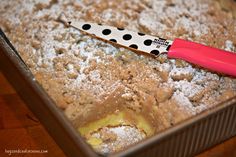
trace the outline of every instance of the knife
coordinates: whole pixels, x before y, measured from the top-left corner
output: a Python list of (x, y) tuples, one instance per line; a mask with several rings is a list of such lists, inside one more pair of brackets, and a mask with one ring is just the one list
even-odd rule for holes
[(197, 43), (177, 38), (173, 41), (162, 38), (149, 35), (142, 33), (130, 31), (125, 29), (93, 23), (87, 22), (77, 21), (69, 22), (66, 22), (67, 26), (73, 27), (87, 34), (97, 38), (132, 50), (135, 51), (151, 54), (157, 56), (164, 53), (167, 53), (168, 58), (181, 59), (191, 63), (205, 68), (209, 70), (236, 77), (236, 54), (231, 52), (211, 47)]

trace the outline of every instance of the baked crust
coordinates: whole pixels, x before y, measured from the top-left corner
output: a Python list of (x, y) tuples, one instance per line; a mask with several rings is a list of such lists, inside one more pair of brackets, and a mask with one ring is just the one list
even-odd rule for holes
[[(144, 57), (125, 49), (116, 47), (89, 37), (72, 28), (67, 28), (57, 20), (59, 15), (64, 12), (66, 16), (72, 20), (85, 20), (129, 29), (135, 31), (147, 33), (169, 39), (180, 38), (191, 40), (219, 48), (236, 52), (236, 21), (234, 17), (233, 1), (220, 1), (196, 0), (192, 1), (176, 0), (157, 1), (153, 0), (128, 1), (122, 0), (111, 1), (107, 0), (84, 0), (80, 2), (52, 0), (47, 2), (42, 1), (32, 2), (18, 0), (12, 1), (2, 0), (0, 8), (0, 25), (33, 73), (38, 81), (62, 110), (76, 128), (81, 127), (115, 113), (127, 111), (134, 116), (138, 114), (145, 118), (155, 133), (159, 132), (214, 106), (236, 95), (236, 79), (220, 75), (195, 66), (181, 60), (167, 59), (165, 55), (155, 58)], [(132, 124), (138, 123), (131, 120)], [(112, 147), (110, 151), (116, 151)]]

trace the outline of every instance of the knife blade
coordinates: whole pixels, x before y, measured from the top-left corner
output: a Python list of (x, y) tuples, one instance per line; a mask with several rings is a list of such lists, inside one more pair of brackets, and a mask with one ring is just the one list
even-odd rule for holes
[(67, 24), (68, 26), (73, 27), (87, 34), (102, 40), (130, 49), (134, 51), (137, 51), (157, 56), (164, 53), (167, 53), (168, 58), (181, 59), (191, 63), (205, 68), (209, 70), (228, 75), (236, 77), (236, 54), (231, 52), (211, 47), (190, 41), (185, 40), (176, 38), (174, 41), (166, 39), (159, 37), (152, 36), (147, 34), (132, 31), (120, 28), (93, 23), (78, 21), (68, 21)]

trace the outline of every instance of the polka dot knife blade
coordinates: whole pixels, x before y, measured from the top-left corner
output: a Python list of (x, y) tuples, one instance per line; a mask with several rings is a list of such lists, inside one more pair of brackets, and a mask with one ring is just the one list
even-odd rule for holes
[(234, 53), (227, 51), (211, 47), (197, 43), (181, 39), (176, 38), (174, 41), (161, 38), (149, 35), (120, 28), (93, 23), (77, 21), (72, 21), (68, 22), (67, 21), (67, 25), (71, 26), (97, 38), (100, 39), (117, 44), (117, 46), (122, 46), (129, 49), (146, 53), (158, 56), (158, 55), (166, 52), (169, 58), (175, 58), (182, 59), (196, 65), (203, 67), (212, 71), (229, 75), (236, 77), (236, 53)]
[(110, 26), (104, 26), (99, 24), (84, 22), (74, 22), (70, 24), (70, 25), (82, 31), (95, 36), (96, 37), (116, 44), (133, 50), (148, 53), (155, 55), (159, 55), (161, 53), (167, 52), (172, 42), (171, 40), (167, 40), (165, 39), (152, 36), (141, 33), (131, 31), (121, 28), (114, 27)]

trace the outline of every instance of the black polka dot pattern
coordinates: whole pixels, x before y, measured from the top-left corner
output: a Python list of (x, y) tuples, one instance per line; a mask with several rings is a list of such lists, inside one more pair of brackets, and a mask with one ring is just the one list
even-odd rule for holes
[(98, 37), (99, 39), (103, 39), (113, 43), (116, 43), (130, 49), (136, 50), (149, 53), (157, 56), (161, 53), (163, 53), (168, 52), (173, 42), (174, 41), (168, 40), (163, 38), (155, 37), (139, 32), (135, 32), (129, 31), (123, 28), (117, 27), (111, 27), (102, 25), (101, 23), (97, 24), (81, 22), (79, 22), (78, 28), (90, 35)]
[(146, 34), (138, 32), (138, 35), (143, 36)]
[(116, 28), (121, 31), (125, 30), (123, 29), (125, 28), (118, 28), (120, 27)]
[(169, 51), (169, 50), (171, 46), (172, 45), (167, 45), (169, 46), (165, 49), (168, 51)]
[(153, 50), (149, 53), (156, 55), (159, 55), (160, 52), (157, 50)]
[(149, 46), (152, 44), (152, 40), (148, 39), (144, 41), (144, 45)]
[(111, 30), (109, 29), (104, 29), (102, 32), (103, 35), (109, 35), (111, 32)]
[(118, 41), (114, 39), (110, 39), (109, 41), (117, 43), (116, 42)]
[(82, 27), (83, 30), (89, 30), (91, 27), (91, 25), (89, 24), (84, 24)]
[(129, 40), (133, 37), (129, 34), (125, 34), (123, 37), (124, 40)]
[(132, 44), (128, 47), (135, 49), (138, 49), (138, 46), (136, 44)]

